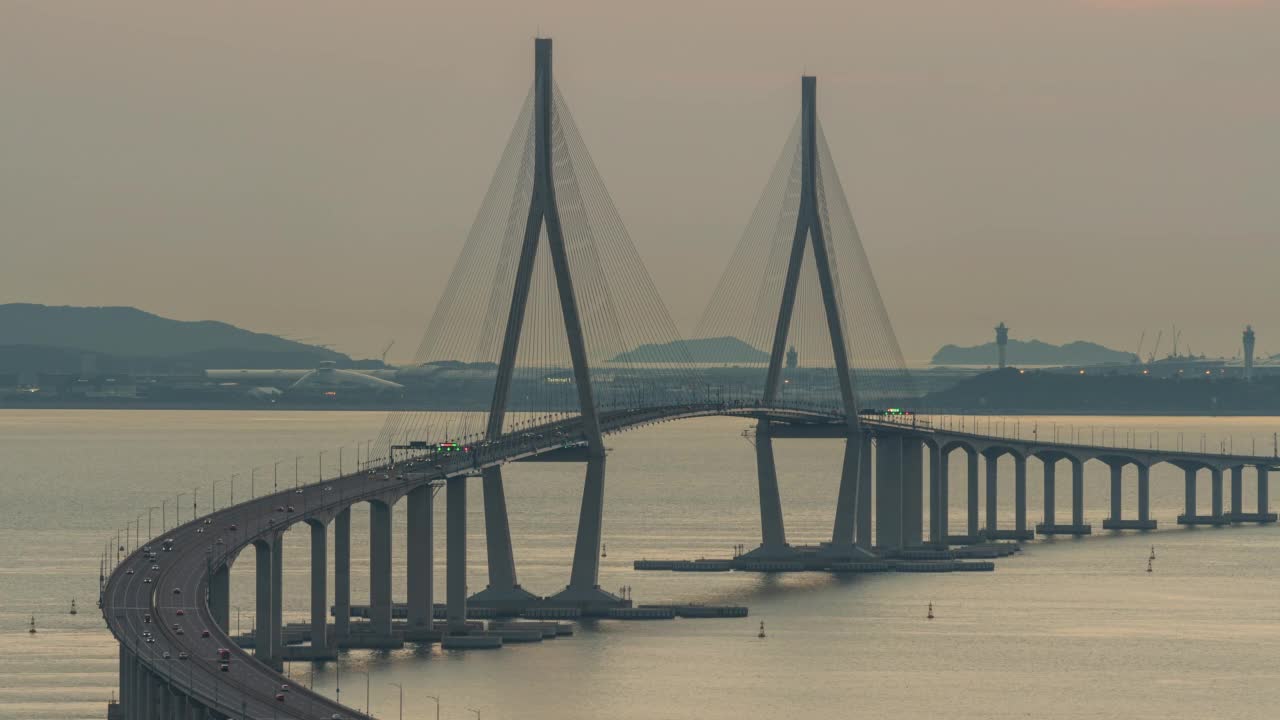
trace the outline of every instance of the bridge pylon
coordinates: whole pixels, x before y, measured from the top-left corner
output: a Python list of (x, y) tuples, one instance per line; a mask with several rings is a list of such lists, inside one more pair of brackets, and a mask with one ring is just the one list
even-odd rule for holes
[[(856, 391), (850, 361), (840, 287), (827, 222), (827, 200), (821, 178), (816, 102), (817, 77), (803, 76), (802, 81), (800, 134), (798, 151), (800, 170), (799, 202), (771, 345), (761, 404), (769, 408), (779, 403), (787, 351), (806, 252), (811, 250), (839, 391), (839, 406), (844, 416), (845, 451), (831, 542), (823, 544), (819, 553), (827, 558), (846, 559), (869, 556), (869, 548), (858, 548), (855, 541), (859, 504), (870, 502), (868, 484), (861, 493), (859, 479), (864, 467), (861, 457), (864, 445), (863, 433), (858, 421)], [(749, 560), (779, 560), (798, 556), (801, 552), (787, 543), (772, 444), (773, 429), (768, 418), (759, 418), (755, 438), (762, 539), (760, 546), (744, 555)]]
[[(535, 39), (535, 66), (533, 96), (533, 167), (531, 193), (497, 368), (497, 374), (484, 436), (490, 440), (502, 436), (535, 270), (535, 263), (544, 232), (563, 322), (588, 458), (582, 503), (570, 581), (565, 590), (546, 601), (555, 606), (570, 605), (588, 610), (626, 603), (620, 598), (600, 589), (597, 584), (601, 541), (606, 454), (592, 385), (578, 291), (574, 282), (553, 175), (557, 166), (555, 156), (556, 117), (552, 65), (552, 41), (548, 38)], [(542, 602), (541, 598), (521, 588), (517, 581), (501, 468), (496, 466), (483, 469), (482, 476), (489, 577), (489, 586), (469, 599), (470, 604), (513, 612)]]

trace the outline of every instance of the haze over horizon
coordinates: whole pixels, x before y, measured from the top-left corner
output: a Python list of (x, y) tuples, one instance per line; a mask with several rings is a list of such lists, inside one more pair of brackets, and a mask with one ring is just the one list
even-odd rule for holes
[(0, 302), (136, 306), (169, 318), (215, 320), (326, 344), (357, 357), (374, 357), (394, 337), (393, 361), (411, 357), (471, 223), (532, 76), (532, 37), (539, 31), (556, 39), (556, 76), (627, 227), (682, 332), (691, 332), (736, 244), (797, 112), (800, 73), (818, 75), (819, 113), (906, 359), (923, 363), (941, 344), (983, 344), (1001, 320), (1022, 340), (1088, 340), (1131, 352), (1145, 328), (1149, 351), (1156, 330), (1176, 323), (1197, 353), (1236, 355), (1244, 323), (1257, 328), (1260, 354), (1280, 353), (1275, 268), (1280, 248), (1280, 98), (1272, 78), (1280, 60), (1280, 3), (1195, 0), (977, 0), (965, 4), (763, 3), (660, 2), (622, 5), (561, 0), (503, 11), (452, 1), (425, 8), (409, 3), (115, 3), (72, 6), (10, 0), (0, 6), (0, 157), (0, 230), (4, 239)]

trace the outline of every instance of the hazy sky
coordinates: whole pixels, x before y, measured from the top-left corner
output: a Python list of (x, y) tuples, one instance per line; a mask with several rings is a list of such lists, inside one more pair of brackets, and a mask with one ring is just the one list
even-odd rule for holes
[(682, 330), (691, 330), (743, 229), (796, 114), (801, 73), (819, 75), (819, 112), (906, 357), (926, 360), (939, 344), (984, 342), (1001, 319), (1022, 339), (1092, 339), (1132, 351), (1142, 330), (1178, 324), (1196, 352), (1235, 354), (1244, 322), (1256, 325), (1260, 351), (1280, 352), (1280, 2), (1201, 0), (728, 1), (364, 2), (0, 0), (0, 301), (136, 306), (179, 319), (213, 319), (324, 343), (358, 356), (375, 356), (394, 337), (393, 359), (411, 355), (462, 243), (532, 77), (532, 39), (540, 31), (556, 40), (556, 76), (619, 210)]

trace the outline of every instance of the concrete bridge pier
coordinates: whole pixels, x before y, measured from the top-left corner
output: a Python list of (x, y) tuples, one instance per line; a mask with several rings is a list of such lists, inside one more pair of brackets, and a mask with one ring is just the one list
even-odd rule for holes
[(1241, 522), (1237, 518), (1244, 514), (1243, 501), (1243, 466), (1235, 466), (1230, 469), (1231, 475), (1230, 498), (1230, 518), (1232, 522)]
[(1231, 521), (1222, 513), (1222, 471), (1218, 469), (1210, 469), (1214, 480), (1212, 496), (1212, 509), (1210, 515), (1198, 515), (1196, 505), (1197, 477), (1201, 465), (1180, 465), (1184, 471), (1184, 513), (1178, 516), (1177, 521), (1179, 525), (1218, 525), (1227, 524)]
[(435, 488), (429, 485), (422, 485), (411, 491), (407, 498), (407, 621), (406, 640), (427, 640), (433, 629), (434, 521), (433, 514), (434, 492)]
[(271, 612), (270, 616), (272, 637), (270, 663), (272, 667), (278, 670), (283, 668), (282, 658), (284, 653), (282, 607), (283, 590), (282, 583), (283, 557), (283, 536), (277, 532), (272, 539), (271, 546), (272, 551), (271, 572)]
[[(948, 543), (952, 545), (963, 545), (975, 543), (980, 541), (980, 501), (979, 478), (979, 456), (974, 447), (964, 444), (957, 445), (966, 453), (966, 526), (964, 535), (948, 535)], [(946, 465), (948, 461), (944, 457), (943, 464)]]
[(1111, 472), (1111, 517), (1104, 520), (1103, 527), (1109, 530), (1154, 530), (1157, 524), (1149, 516), (1149, 467), (1140, 463), (1135, 463), (1138, 473), (1138, 519), (1125, 519), (1122, 514), (1123, 470), (1132, 461), (1126, 458), (1106, 460)]
[(446, 545), (447, 563), (446, 612), (447, 634), (466, 634), (466, 607), (467, 599), (466, 576), (466, 527), (467, 499), (466, 477), (459, 476), (446, 479)]
[(901, 468), (902, 472), (902, 532), (901, 543), (903, 548), (912, 548), (920, 546), (923, 542), (923, 443), (917, 436), (905, 435), (901, 438), (902, 452)]
[(1211, 477), (1211, 511), (1214, 518), (1223, 518), (1223, 472), (1221, 468), (1214, 467), (1210, 469)]
[(257, 540), (253, 543), (255, 550), (255, 619), (254, 656), (268, 665), (273, 665), (275, 633), (272, 626), (273, 608), (272, 594), (273, 582), (272, 566), (274, 553), (272, 547), (272, 543), (266, 540)]
[(231, 630), (229, 624), (230, 608), (230, 589), (229, 578), (230, 574), (228, 566), (224, 565), (211, 572), (208, 583), (208, 605), (214, 620), (223, 632), (228, 634)]
[(892, 553), (902, 550), (903, 490), (903, 446), (901, 434), (879, 434), (876, 439), (876, 531), (876, 546), (881, 553)]
[(930, 453), (930, 544), (939, 549), (946, 549), (949, 545), (948, 511), (949, 507), (949, 453), (937, 443), (927, 445)]
[(984, 457), (986, 473), (985, 493), (986, 505), (986, 524), (985, 531), (989, 538), (995, 535), (998, 525), (997, 519), (998, 479), (998, 454), (984, 453)]
[(1155, 521), (1150, 518), (1150, 466), (1143, 464), (1137, 464), (1138, 480), (1138, 519), (1140, 523), (1150, 523), (1150, 528), (1143, 529), (1155, 529)]
[(310, 528), (311, 550), (311, 589), (310, 598), (311, 632), (311, 652), (314, 659), (326, 658), (334, 656), (329, 651), (328, 627), (327, 622), (328, 612), (327, 571), (328, 561), (327, 538), (327, 526), (322, 522), (311, 519), (308, 523)]
[(350, 611), (351, 535), (351, 509), (347, 507), (338, 512), (334, 520), (334, 641), (336, 646), (341, 647), (350, 638)]
[(1041, 455), (1043, 472), (1044, 490), (1044, 521), (1035, 527), (1035, 532), (1044, 535), (1070, 535), (1077, 536), (1091, 534), (1091, 528), (1083, 523), (1083, 464), (1073, 458), (1068, 458), (1072, 464), (1072, 518), (1070, 523), (1058, 524), (1056, 520), (1056, 467), (1062, 456), (1055, 454)]
[(376, 500), (369, 501), (370, 511), (369, 531), (370, 535), (370, 578), (369, 595), (370, 601), (369, 616), (372, 633), (377, 640), (392, 638), (392, 506), (388, 503)]
[(1014, 454), (1015, 466), (1015, 526), (1016, 540), (1028, 540), (1034, 537), (1034, 533), (1028, 530), (1027, 517), (1026, 456), (1019, 454)]

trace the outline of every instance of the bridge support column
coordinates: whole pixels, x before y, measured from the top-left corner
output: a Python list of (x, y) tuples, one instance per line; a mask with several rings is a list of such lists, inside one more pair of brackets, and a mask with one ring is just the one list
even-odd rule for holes
[(1072, 521), (1074, 525), (1083, 526), (1084, 522), (1084, 484), (1083, 461), (1077, 458), (1071, 458), (1070, 462), (1072, 470)]
[(1256, 465), (1257, 481), (1257, 490), (1256, 495), (1257, 509), (1257, 513), (1259, 517), (1259, 522), (1275, 522), (1277, 517), (1269, 512), (1269, 468), (1264, 465)]
[(902, 549), (903, 493), (903, 444), (901, 434), (881, 434), (876, 439), (876, 543), (881, 552), (891, 553)]
[(970, 538), (975, 538), (979, 533), (979, 460), (978, 453), (972, 448), (967, 448), (967, 533)]
[(392, 618), (392, 579), (391, 575), (392, 559), (392, 506), (388, 503), (374, 500), (369, 502), (370, 510), (370, 583), (369, 590), (370, 606), (369, 615), (372, 632), (376, 638), (387, 638), (391, 636)]
[(467, 600), (466, 577), (466, 560), (467, 554), (466, 541), (467, 499), (466, 477), (451, 477), (446, 480), (446, 522), (447, 586), (446, 590), (447, 618), (447, 633), (452, 634), (466, 634), (466, 604)]
[(272, 539), (271, 588), (271, 613), (272, 639), (271, 666), (277, 669), (283, 669), (282, 660), (284, 652), (282, 610), (283, 589), (282, 584), (283, 554), (283, 535), (278, 533)]
[(1211, 490), (1212, 514), (1214, 518), (1221, 518), (1223, 515), (1223, 472), (1221, 468), (1214, 467), (1210, 469), (1211, 475)]
[(586, 473), (570, 581), (566, 589), (548, 599), (554, 606), (579, 608), (585, 616), (603, 614), (611, 607), (630, 607), (630, 602), (599, 588), (599, 570), (601, 551), (606, 457), (601, 449), (598, 454), (593, 451), (588, 454)]
[(870, 433), (862, 432), (858, 440), (860, 448), (859, 454), (857, 518), (855, 529), (856, 543), (861, 551), (870, 552), (873, 546), (872, 531), (873, 500), (872, 491), (872, 485), (874, 476), (872, 468), (872, 442)]
[(1137, 464), (1138, 478), (1138, 520), (1143, 523), (1148, 523), (1152, 522), (1150, 515), (1150, 466), (1143, 464)]
[(1027, 521), (1027, 498), (1026, 475), (1026, 457), (1022, 455), (1014, 455), (1015, 469), (1015, 531), (1017, 540), (1031, 539), (1034, 534), (1028, 531)]
[(514, 614), (539, 602), (539, 597), (525, 590), (518, 585), (501, 469), (497, 466), (482, 470), (482, 486), (489, 582), (486, 588), (468, 599), (468, 604), (479, 607), (492, 607), (504, 614)]
[(986, 530), (991, 539), (995, 536), (998, 526), (997, 512), (998, 484), (998, 463), (999, 455), (993, 454), (985, 454), (986, 480)]
[(310, 522), (311, 542), (311, 585), (310, 602), (311, 634), (311, 649), (313, 657), (318, 658), (328, 656), (328, 604), (327, 581), (328, 554), (327, 549), (327, 528), (323, 522)]
[(131, 654), (122, 640), (118, 645), (118, 654), (119, 658), (118, 667), (118, 703), (125, 716), (126, 720), (132, 720), (131, 706), (133, 701), (130, 675), (132, 668)]
[(1124, 465), (1117, 463), (1109, 463), (1110, 473), (1110, 487), (1111, 521), (1119, 521), (1123, 519), (1122, 514), (1122, 474)]
[(268, 665), (272, 664), (274, 638), (275, 634), (272, 626), (273, 612), (272, 590), (273, 584), (272, 562), (273, 558), (273, 549), (268, 541), (256, 541), (254, 545), (255, 549), (255, 616), (256, 622), (254, 655)]
[(230, 615), (230, 601), (229, 566), (223, 565), (212, 572), (209, 579), (208, 588), (208, 604), (214, 620), (224, 633), (230, 633), (229, 619)]
[(1233, 522), (1239, 522), (1238, 517), (1244, 514), (1243, 499), (1243, 466), (1238, 466), (1230, 468), (1231, 476), (1231, 485), (1230, 489), (1231, 497), (1230, 514)]
[(919, 438), (905, 435), (902, 439), (902, 469), (903, 501), (902, 546), (908, 548), (921, 546), (923, 539), (923, 444)]
[(1047, 526), (1051, 527), (1056, 525), (1056, 473), (1057, 457), (1052, 457), (1042, 458), (1043, 476), (1043, 523)]
[(407, 586), (408, 638), (422, 637), (431, 631), (433, 626), (434, 523), (433, 512), (434, 488), (429, 485), (422, 485), (411, 491), (407, 498)]
[(351, 510), (348, 506), (337, 514), (334, 521), (334, 583), (335, 589), (334, 608), (335, 644), (339, 646), (349, 638), (350, 630), (351, 525)]
[(820, 552), (823, 556), (835, 559), (849, 560), (859, 553), (856, 548), (856, 534), (861, 508), (860, 504), (862, 456), (863, 444), (861, 431), (852, 431), (845, 439), (845, 445), (831, 541), (823, 546)]
[(1196, 516), (1196, 485), (1198, 468), (1186, 468), (1184, 471), (1184, 514), (1189, 518)]
[(930, 539), (932, 546), (945, 550), (949, 545), (948, 537), (949, 485), (949, 451), (945, 451), (938, 445), (931, 445), (930, 450)]
[(772, 443), (772, 433), (770, 423), (767, 419), (760, 419), (757, 424), (755, 442), (762, 543), (757, 549), (747, 553), (747, 557), (755, 559), (772, 559), (790, 557), (793, 553), (786, 541), (782, 510)]

